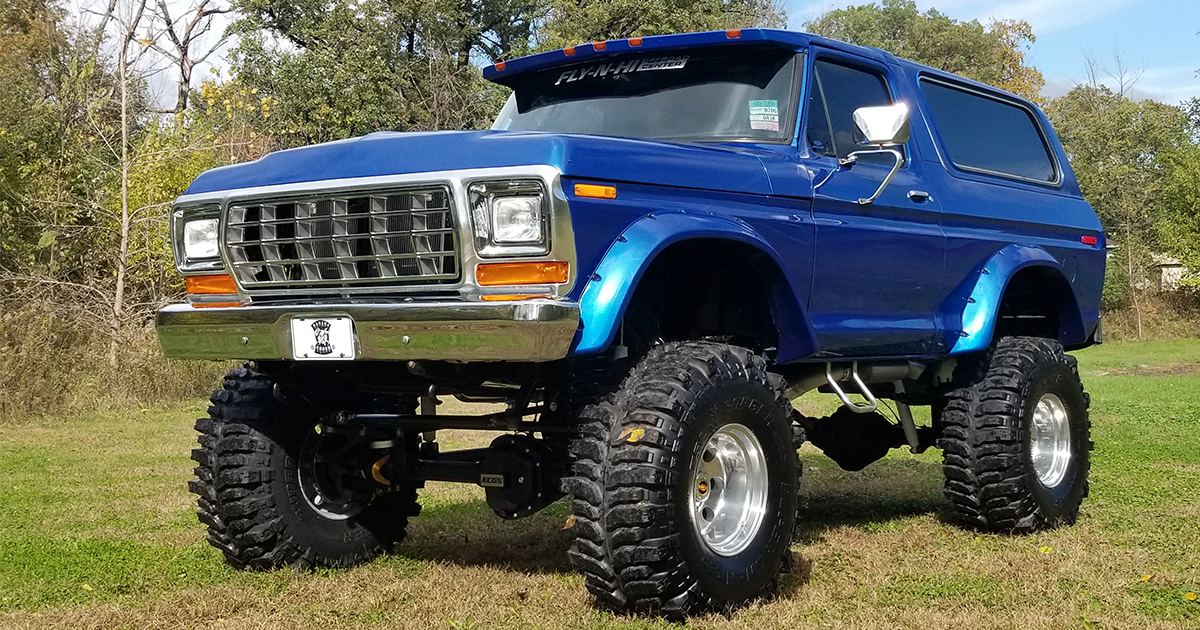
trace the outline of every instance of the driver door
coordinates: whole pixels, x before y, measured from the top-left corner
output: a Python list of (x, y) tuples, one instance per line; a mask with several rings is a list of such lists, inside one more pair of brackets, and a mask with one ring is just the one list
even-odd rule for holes
[[(900, 148), (906, 160), (890, 184), (871, 205), (857, 202), (874, 194), (895, 163), (891, 156), (864, 156), (851, 166), (839, 166), (837, 160), (866, 147), (857, 144), (852, 114), (857, 108), (892, 104), (898, 99), (886, 67), (821, 51), (815, 55), (807, 95), (804, 134), (808, 150), (807, 164), (814, 175), (815, 270), (809, 309), (822, 356), (864, 357), (931, 354), (939, 350), (935, 314), (943, 276), (946, 245), (937, 200), (922, 176), (925, 164), (917, 156), (914, 140)], [(910, 98), (913, 134), (926, 132)]]

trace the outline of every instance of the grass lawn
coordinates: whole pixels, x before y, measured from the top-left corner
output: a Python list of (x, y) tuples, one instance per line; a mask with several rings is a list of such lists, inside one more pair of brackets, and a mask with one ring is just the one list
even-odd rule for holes
[[(581, 579), (567, 564), (566, 505), (561, 502), (529, 519), (506, 523), (491, 515), (478, 488), (433, 483), (422, 496), (423, 510), (397, 554), (351, 570), (254, 573), (231, 571), (205, 542), (184, 482), (191, 476), (192, 421), (204, 408), (200, 403), (181, 407), (122, 411), (0, 425), (0, 628), (335, 628), (656, 627), (669, 625), (659, 620), (617, 616), (592, 610)], [(899, 451), (859, 473), (844, 473), (810, 446), (802, 451), (809, 504), (792, 550), (798, 564), (778, 597), (725, 616), (696, 617), (689, 624), (700, 628), (1200, 628), (1200, 493), (1200, 341), (1108, 345), (1079, 352), (1085, 386), (1091, 391), (1094, 450), (1091, 493), (1074, 527), (1028, 536), (979, 535), (952, 525), (941, 492), (940, 453), (915, 456)], [(804, 399), (805, 408), (829, 404)], [(479, 439), (458, 433), (459, 442)]]

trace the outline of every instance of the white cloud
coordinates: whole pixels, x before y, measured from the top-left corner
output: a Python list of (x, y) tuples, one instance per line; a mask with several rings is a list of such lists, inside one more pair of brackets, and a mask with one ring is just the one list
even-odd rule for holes
[(1167, 103), (1175, 104), (1196, 97), (1200, 97), (1200, 80), (1196, 76), (1196, 67), (1177, 65), (1147, 68), (1134, 86), (1134, 92), (1143, 94), (1149, 98)]
[[(942, 6), (963, 5), (961, 11), (965, 19), (978, 19), (985, 22), (991, 19), (1015, 19), (1028, 21), (1036, 35), (1044, 35), (1073, 28), (1096, 20), (1112, 12), (1136, 2), (1138, 0), (1005, 0), (1001, 1), (977, 0), (950, 0)], [(947, 10), (948, 14), (960, 13)]]
[[(1200, 98), (1200, 81), (1197, 77), (1196, 68), (1184, 65), (1150, 67), (1143, 69), (1133, 68), (1127, 80), (1133, 80), (1132, 87), (1126, 87), (1130, 98), (1139, 101), (1149, 99), (1170, 104), (1178, 104), (1194, 97)], [(1054, 98), (1064, 95), (1073, 88), (1087, 82), (1085, 77), (1074, 77), (1054, 76), (1048, 77), (1040, 95), (1046, 98)], [(1114, 77), (1103, 73), (1103, 69), (1097, 78), (1100, 83), (1115, 91), (1119, 88), (1119, 81)]]
[[(1177, 104), (1195, 97), (1200, 98), (1200, 78), (1196, 77), (1196, 68), (1188, 66), (1159, 66), (1148, 68), (1138, 78), (1138, 71), (1134, 71), (1133, 75), (1136, 79), (1133, 85), (1128, 88), (1130, 98), (1136, 101), (1150, 100), (1173, 104)], [(1086, 80), (1064, 77), (1046, 77), (1046, 83), (1042, 90), (1042, 97), (1053, 98), (1064, 95), (1077, 85), (1084, 84)], [(1098, 77), (1099, 83), (1107, 86), (1112, 90), (1118, 90), (1117, 78), (1108, 76)]]
[(1065, 95), (1071, 91), (1080, 82), (1061, 77), (1046, 77), (1044, 85), (1040, 92), (1041, 96), (1046, 99), (1054, 99)]
[[(977, 19), (985, 23), (992, 19), (1018, 19), (1028, 21), (1038, 36), (1072, 28), (1098, 19), (1138, 0), (917, 0), (918, 8), (923, 11), (934, 8), (954, 19), (963, 20)], [(880, 0), (792, 0), (789, 4), (790, 21), (793, 28), (798, 28), (806, 21), (816, 17), (827, 11), (875, 2)]]

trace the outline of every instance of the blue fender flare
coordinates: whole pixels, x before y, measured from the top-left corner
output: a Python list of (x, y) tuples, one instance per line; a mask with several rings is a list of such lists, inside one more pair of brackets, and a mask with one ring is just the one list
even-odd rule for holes
[(1016, 245), (1007, 245), (993, 254), (974, 277), (973, 284), (969, 279), (949, 296), (943, 312), (949, 313), (944, 330), (959, 331), (948, 343), (950, 356), (984, 350), (991, 344), (1002, 299), (1011, 280), (1019, 272), (1034, 267), (1045, 268), (1056, 281), (1055, 291), (1066, 293), (1058, 297), (1062, 300), (1060, 341), (1066, 344), (1081, 340), (1083, 324), (1077, 305), (1078, 301), (1063, 268), (1054, 256), (1041, 247)]
[(775, 268), (774, 277), (766, 278), (770, 294), (769, 302), (779, 335), (778, 361), (782, 362), (812, 354), (817, 347), (815, 334), (808, 322), (800, 291), (782, 271), (784, 265), (777, 252), (755, 231), (745, 223), (726, 217), (678, 212), (648, 214), (634, 222), (614, 241), (589, 279), (580, 299), (581, 328), (572, 351), (576, 354), (592, 354), (606, 350), (613, 343), (625, 311), (641, 278), (659, 254), (672, 245), (688, 240), (703, 239), (722, 239), (750, 245), (771, 258)]

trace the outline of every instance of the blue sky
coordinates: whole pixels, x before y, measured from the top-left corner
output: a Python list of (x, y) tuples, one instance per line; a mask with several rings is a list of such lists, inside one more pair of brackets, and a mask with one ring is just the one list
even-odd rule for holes
[[(977, 19), (986, 24), (990, 19), (1022, 19), (1032, 24), (1037, 40), (1027, 51), (1026, 61), (1041, 70), (1046, 80), (1044, 95), (1051, 97), (1063, 94), (1076, 84), (1087, 82), (1087, 57), (1093, 58), (1101, 71), (1100, 78), (1112, 81), (1106, 74), (1116, 71), (1115, 54), (1123, 57), (1132, 73), (1141, 75), (1131, 95), (1137, 98), (1150, 98), (1174, 104), (1200, 95), (1200, 33), (1200, 0), (916, 0), (921, 11), (934, 8), (956, 20)], [(800, 30), (804, 22), (826, 11), (851, 5), (868, 4), (872, 0), (783, 0), (790, 19), (790, 28)]]

